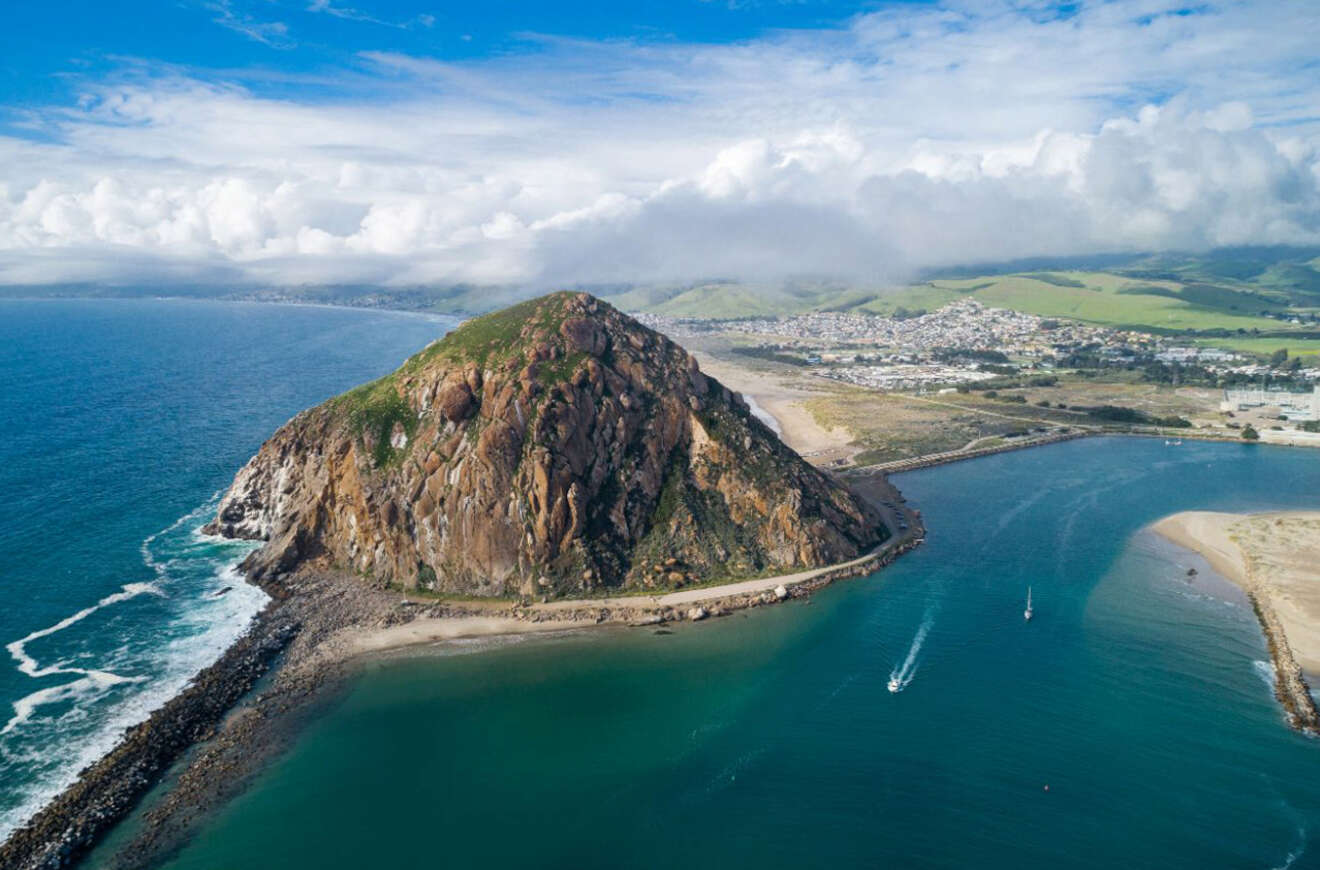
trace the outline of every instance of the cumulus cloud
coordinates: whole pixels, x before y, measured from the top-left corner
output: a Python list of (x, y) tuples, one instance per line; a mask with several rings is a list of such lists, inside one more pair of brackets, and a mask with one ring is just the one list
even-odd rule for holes
[(83, 82), (78, 103), (28, 113), (29, 136), (0, 138), (0, 281), (111, 280), (322, 281), (551, 283), (813, 275), (888, 281), (922, 267), (1032, 256), (1231, 245), (1320, 243), (1319, 81), (1310, 75), (1320, 14), (1309, 3), (1227, 4), (1190, 10), (1164, 0), (1088, 2), (1066, 16), (1014, 0), (949, 0), (933, 7), (898, 7), (860, 16), (839, 29), (781, 32), (757, 41), (724, 46), (573, 41), (532, 35), (528, 53), (456, 64), (400, 55), (366, 54), (341, 75), (337, 92), (304, 101), (273, 95), (258, 76), (134, 68), (108, 80)]

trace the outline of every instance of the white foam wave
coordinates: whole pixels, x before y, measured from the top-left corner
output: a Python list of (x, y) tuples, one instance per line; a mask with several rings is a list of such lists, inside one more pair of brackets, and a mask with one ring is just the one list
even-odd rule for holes
[(95, 604), (85, 608), (46, 628), (35, 631), (20, 639), (6, 645), (6, 649), (17, 662), (19, 671), (32, 678), (41, 678), (58, 675), (78, 675), (79, 679), (60, 685), (37, 690), (13, 702), (13, 714), (0, 731), (0, 735), (7, 734), (30, 720), (34, 712), (41, 706), (100, 695), (114, 686), (141, 681), (140, 677), (125, 677), (106, 670), (72, 667), (61, 661), (44, 667), (26, 651), (27, 644), (62, 631), (104, 608), (143, 594), (163, 594), (152, 583), (130, 583), (123, 586), (120, 591), (104, 597)]
[[(236, 564), (255, 545), (217, 540), (200, 534), (199, 518), (214, 508), (216, 498), (142, 541), (143, 563), (157, 576), (153, 583), (132, 583), (48, 627), (6, 645), (21, 672), (35, 679), (70, 673), (79, 679), (38, 690), (14, 703), (14, 714), (0, 733), (0, 765), (23, 784), (10, 789), (0, 813), (0, 839), (19, 826), (76, 779), (78, 772), (111, 751), (128, 728), (136, 725), (185, 687), (199, 671), (213, 663), (244, 631), (269, 598), (262, 590), (244, 581)], [(142, 632), (125, 644), (98, 656), (101, 660), (86, 667), (72, 667), (67, 659), (45, 667), (27, 649), (32, 642), (62, 632), (102, 609), (144, 594), (163, 595), (171, 602), (167, 623), (141, 626)], [(38, 714), (41, 706), (71, 705), (56, 716)], [(225, 585), (232, 588), (222, 596), (214, 594)], [(132, 676), (111, 672), (109, 666)]]
[(906, 657), (903, 662), (890, 673), (890, 682), (897, 682), (897, 691), (903, 690), (914, 680), (919, 664), (919, 656), (927, 635), (932, 627), (935, 617), (934, 607), (927, 610), (910, 646)]
[(1273, 870), (1290, 870), (1305, 853), (1307, 832), (1305, 826), (1299, 826), (1296, 830), (1299, 843), (1295, 848), (1288, 852), (1282, 864), (1271, 869)]
[(123, 585), (120, 591), (104, 597), (96, 603), (73, 614), (46, 628), (35, 631), (20, 639), (6, 645), (6, 649), (18, 663), (18, 670), (31, 677), (38, 678), (61, 673), (75, 673), (86, 674), (91, 672), (82, 669), (62, 667), (59, 663), (42, 669), (38, 662), (26, 653), (26, 645), (31, 642), (56, 633), (68, 628), (107, 606), (148, 593), (163, 594), (157, 587), (150, 583), (131, 583)]
[(114, 686), (144, 681), (142, 677), (123, 677), (107, 671), (88, 670), (82, 678), (71, 682), (35, 691), (13, 703), (14, 714), (1, 731), (0, 735), (6, 734), (27, 722), (39, 707), (69, 701), (77, 701), (100, 696)]
[[(182, 516), (169, 526), (146, 537), (142, 542), (139, 548), (144, 564), (155, 572), (158, 578), (163, 580), (168, 578), (169, 561), (158, 561), (152, 551), (152, 546), (156, 541), (190, 523), (210, 514), (218, 503), (223, 491), (217, 491), (204, 504)], [(195, 540), (201, 540), (201, 526), (192, 531)]]

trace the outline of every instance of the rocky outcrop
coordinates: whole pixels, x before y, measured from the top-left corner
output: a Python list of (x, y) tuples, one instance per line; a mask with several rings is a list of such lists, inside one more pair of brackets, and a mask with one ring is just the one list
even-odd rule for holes
[(384, 583), (455, 594), (554, 597), (619, 587), (672, 588), (695, 581), (810, 568), (852, 559), (878, 544), (887, 534), (876, 514), (850, 491), (801, 460), (750, 414), (743, 399), (701, 373), (694, 359), (675, 344), (589, 295), (559, 293), (470, 321), (410, 359), (395, 373), (300, 414), (279, 430), (237, 476), (209, 529), (233, 537), (267, 540), (244, 564), (257, 577), (283, 573), (306, 561), (341, 567)]

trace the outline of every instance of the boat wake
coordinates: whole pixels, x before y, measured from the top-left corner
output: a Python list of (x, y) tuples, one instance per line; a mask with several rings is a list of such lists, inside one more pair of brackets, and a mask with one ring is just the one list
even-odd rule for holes
[(904, 661), (892, 671), (889, 678), (888, 687), (890, 692), (896, 693), (906, 688), (914, 680), (919, 664), (919, 655), (927, 635), (933, 624), (935, 616), (934, 608), (930, 608), (926, 612), (922, 622), (917, 631)]
[(142, 542), (143, 565), (154, 577), (148, 582), (132, 582), (44, 628), (37, 629), (4, 646), (20, 674), (37, 682), (32, 692), (11, 701), (12, 713), (0, 730), (0, 840), (25, 821), (77, 778), (78, 772), (111, 750), (126, 729), (142, 721), (233, 643), (268, 599), (263, 591), (244, 582), (235, 566), (254, 545), (221, 540), (200, 534), (201, 519), (213, 511), (219, 495)]

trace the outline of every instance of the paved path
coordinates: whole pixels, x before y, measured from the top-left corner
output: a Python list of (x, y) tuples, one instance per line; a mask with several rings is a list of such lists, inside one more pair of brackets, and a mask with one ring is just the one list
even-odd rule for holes
[(533, 605), (530, 609), (548, 612), (597, 607), (670, 607), (698, 603), (730, 596), (772, 590), (780, 585), (790, 588), (826, 573), (855, 566), (882, 554), (907, 535), (895, 535), (869, 553), (849, 561), (791, 574), (755, 579), (716, 586), (688, 589), (657, 596), (641, 595), (565, 600)]

